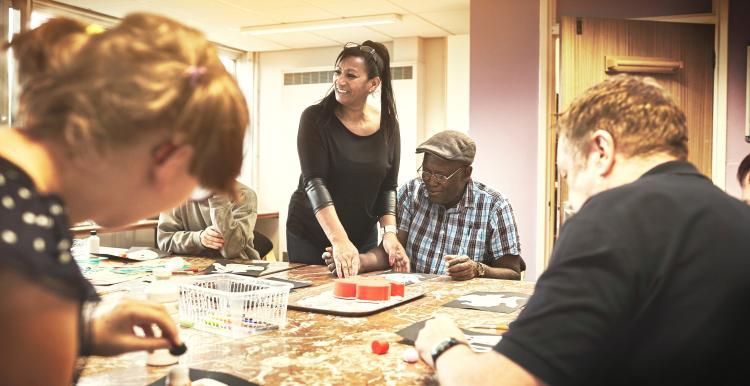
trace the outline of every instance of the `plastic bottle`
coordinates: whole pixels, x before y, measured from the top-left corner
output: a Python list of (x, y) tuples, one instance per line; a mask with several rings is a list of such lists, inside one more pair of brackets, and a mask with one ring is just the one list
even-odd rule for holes
[[(178, 312), (179, 302), (179, 286), (170, 280), (172, 274), (170, 270), (165, 268), (158, 268), (154, 270), (154, 282), (149, 285), (145, 290), (147, 299), (154, 302), (161, 303), (166, 309), (169, 314), (173, 315)], [(146, 364), (154, 366), (164, 366), (174, 364), (178, 362), (178, 357), (170, 354), (168, 349), (157, 349), (147, 355), (147, 359)], [(154, 331), (156, 337), (161, 336), (161, 331)]]
[(164, 268), (156, 268), (153, 273), (155, 280), (146, 289), (146, 295), (148, 300), (163, 304), (169, 314), (175, 314), (178, 312), (179, 300), (179, 285), (171, 280), (172, 273), (171, 270)]
[(100, 243), (100, 239), (97, 234), (96, 230), (91, 230), (90, 235), (87, 240), (88, 247), (88, 251), (89, 255), (96, 253), (99, 253)]
[(186, 366), (182, 366), (178, 365), (171, 368), (166, 378), (165, 386), (190, 386), (191, 382), (189, 376), (189, 370)]

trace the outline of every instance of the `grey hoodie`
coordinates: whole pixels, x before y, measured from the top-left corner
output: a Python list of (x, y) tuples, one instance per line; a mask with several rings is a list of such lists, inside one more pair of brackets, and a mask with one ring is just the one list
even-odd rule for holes
[[(237, 181), (238, 198), (237, 202), (232, 202), (225, 196), (213, 196), (204, 201), (197, 202), (189, 201), (169, 211), (160, 213), (157, 231), (157, 243), (159, 248), (165, 251), (176, 254), (196, 255), (219, 258), (259, 259), (259, 253), (254, 249), (253, 238), (253, 231), (257, 217), (257, 197), (254, 191)], [(204, 247), (200, 240), (200, 232), (214, 224), (224, 237), (224, 245), (221, 251)]]

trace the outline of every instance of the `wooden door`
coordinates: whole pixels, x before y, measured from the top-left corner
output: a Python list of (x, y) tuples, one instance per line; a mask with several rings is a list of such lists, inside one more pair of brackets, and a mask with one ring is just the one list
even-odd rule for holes
[[(575, 97), (591, 86), (611, 76), (605, 72), (605, 56), (668, 58), (683, 62), (683, 68), (672, 74), (645, 73), (636, 75), (653, 77), (667, 90), (671, 93), (676, 102), (686, 114), (688, 130), (689, 161), (696, 165), (701, 172), (710, 177), (712, 150), (714, 55), (714, 25), (587, 18), (563, 16), (561, 20), (560, 99), (559, 110), (563, 113)], [(567, 199), (566, 184), (557, 184), (560, 188), (558, 195), (558, 220), (565, 218), (562, 209)]]

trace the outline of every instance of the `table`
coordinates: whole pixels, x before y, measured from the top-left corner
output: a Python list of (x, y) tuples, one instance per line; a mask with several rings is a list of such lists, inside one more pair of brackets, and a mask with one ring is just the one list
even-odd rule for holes
[[(151, 278), (151, 274), (147, 272), (129, 275), (125, 275), (106, 273), (104, 281), (108, 281), (113, 276), (121, 277), (123, 279), (116, 279), (118, 284), (104, 285), (96, 285), (97, 281), (92, 277), (87, 276), (95, 285), (96, 290), (100, 295), (104, 295), (117, 292), (126, 292), (137, 288), (139, 291), (144, 289), (147, 283), (143, 281)], [(102, 268), (143, 267), (163, 266), (163, 259), (142, 261), (143, 262), (128, 262), (120, 260), (110, 259), (104, 259), (94, 267)], [(305, 264), (259, 260), (251, 260), (251, 262), (266, 263), (267, 267), (259, 276), (265, 276), (305, 266)], [(216, 261), (215, 259), (202, 257), (179, 256), (185, 260), (193, 270), (202, 271)], [(237, 263), (242, 263), (242, 260), (238, 260)], [(176, 278), (183, 275), (175, 275)], [(178, 256), (171, 256), (168, 258), (177, 257)], [(140, 280), (140, 284), (135, 282)]]
[[(402, 351), (409, 346), (396, 343), (401, 340), (396, 331), (439, 313), (453, 317), (461, 327), (479, 324), (508, 323), (518, 317), (518, 312), (506, 314), (442, 307), (446, 303), (462, 295), (476, 291), (511, 291), (531, 294), (535, 283), (487, 279), (475, 279), (464, 282), (453, 282), (446, 276), (431, 281), (422, 283), (428, 291), (425, 297), (395, 308), (368, 317), (350, 318), (288, 310), (286, 329), (251, 336), (237, 340), (193, 329), (180, 329), (181, 336), (188, 346), (188, 351), (181, 359), (181, 363), (190, 367), (231, 373), (259, 384), (279, 385), (314, 384), (429, 384), (435, 382), (431, 369), (422, 363), (408, 364), (401, 360)], [(78, 385), (145, 385), (167, 374), (168, 369), (145, 366), (146, 353), (132, 353), (113, 358), (90, 358)], [(274, 274), (269, 276), (295, 280), (308, 280), (319, 286), (333, 279), (323, 266), (306, 266)], [(376, 339), (388, 341), (392, 346), (386, 355), (375, 355), (370, 352), (370, 342)]]
[[(251, 262), (262, 263), (266, 263), (268, 264), (265, 270), (259, 276), (265, 276), (306, 266), (306, 264), (260, 260), (250, 260)], [(216, 261), (215, 259), (202, 257), (182, 257), (186, 262), (190, 264), (191, 269), (195, 269), (202, 270), (208, 267)], [(236, 263), (242, 263), (248, 261), (236, 259)]]

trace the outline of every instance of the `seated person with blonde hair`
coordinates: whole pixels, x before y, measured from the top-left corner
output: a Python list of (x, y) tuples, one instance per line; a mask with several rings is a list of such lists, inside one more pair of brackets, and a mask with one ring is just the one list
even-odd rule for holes
[(157, 243), (160, 249), (171, 253), (197, 255), (216, 258), (260, 259), (259, 253), (254, 249), (253, 231), (257, 218), (257, 198), (254, 191), (240, 182), (236, 182), (237, 200), (231, 201), (227, 195), (217, 195), (197, 200), (190, 200), (171, 210), (160, 214), (157, 230)]
[(230, 193), (241, 168), (245, 132), (249, 119), (246, 101), (236, 81), (223, 66), (214, 47), (199, 31), (162, 16), (145, 13), (129, 14), (109, 29), (93, 28), (74, 19), (55, 16), (33, 29), (16, 34), (0, 51), (11, 48), (20, 87), (17, 127), (0, 127), (0, 294), (0, 385), (34, 385), (57, 386), (74, 384), (87, 356), (114, 356), (128, 352), (175, 348), (185, 352), (178, 328), (164, 306), (156, 303), (117, 297), (101, 300), (72, 257), (70, 224), (88, 219), (106, 227), (119, 227), (179, 204), (199, 185), (217, 193)]

